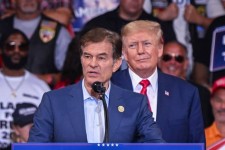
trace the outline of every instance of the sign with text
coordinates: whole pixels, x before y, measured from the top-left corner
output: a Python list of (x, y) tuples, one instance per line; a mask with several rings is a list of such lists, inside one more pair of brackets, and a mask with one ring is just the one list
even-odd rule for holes
[(218, 71), (224, 69), (225, 69), (225, 27), (219, 27), (218, 29), (217, 27), (213, 33), (212, 43), (211, 52), (210, 66), (210, 70), (211, 72)]
[(77, 1), (73, 1), (73, 6), (74, 12), (76, 16), (76, 18), (73, 23), (73, 27), (76, 32), (80, 31), (82, 27), (83, 27), (85, 23), (94, 17), (95, 17), (106, 12), (111, 10), (117, 7), (119, 3), (119, 0), (93, 0), (95, 1), (89, 0), (75, 0)]

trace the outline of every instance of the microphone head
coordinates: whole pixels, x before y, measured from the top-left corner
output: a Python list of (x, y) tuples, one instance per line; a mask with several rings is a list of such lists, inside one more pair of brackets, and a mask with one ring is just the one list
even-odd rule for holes
[(104, 94), (106, 90), (106, 88), (104, 87), (102, 82), (97, 81), (92, 84), (92, 88), (95, 92), (100, 94)]

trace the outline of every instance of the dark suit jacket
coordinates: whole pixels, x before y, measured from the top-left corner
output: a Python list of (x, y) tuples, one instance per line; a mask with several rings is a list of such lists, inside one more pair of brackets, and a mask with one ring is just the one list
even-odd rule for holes
[[(83, 97), (82, 86), (81, 82), (77, 83), (77, 84), (61, 89), (49, 92), (44, 94), (42, 101), (34, 117), (34, 125), (30, 131), (29, 142), (87, 142), (87, 137), (85, 127), (84, 102)], [(109, 104), (108, 108), (109, 116), (109, 142), (125, 143), (134, 142), (163, 142), (160, 129), (157, 126), (152, 117), (152, 113), (149, 112), (147, 102), (147, 97), (127, 90), (122, 89), (112, 84), (109, 96)], [(124, 106), (124, 112), (118, 112), (118, 106)], [(136, 139), (138, 134), (139, 138)]]
[[(180, 143), (190, 143), (188, 142), (197, 143), (205, 143), (205, 139), (203, 122), (200, 103), (198, 91), (195, 87), (183, 80), (163, 73), (158, 70), (158, 91), (157, 114), (156, 122), (161, 129), (163, 135), (163, 139), (167, 142)], [(113, 83), (123, 88), (133, 91), (131, 79), (129, 74), (128, 69), (117, 72), (114, 74), (111, 80)]]

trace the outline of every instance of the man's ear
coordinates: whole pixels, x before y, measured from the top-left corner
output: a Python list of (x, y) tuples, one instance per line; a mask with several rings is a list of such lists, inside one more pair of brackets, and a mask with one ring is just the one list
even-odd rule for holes
[(122, 58), (121, 57), (115, 60), (114, 61), (113, 68), (113, 72), (116, 72), (120, 67), (122, 63)]
[(163, 54), (163, 47), (164, 49), (163, 44), (159, 44), (158, 49), (158, 58), (161, 58)]

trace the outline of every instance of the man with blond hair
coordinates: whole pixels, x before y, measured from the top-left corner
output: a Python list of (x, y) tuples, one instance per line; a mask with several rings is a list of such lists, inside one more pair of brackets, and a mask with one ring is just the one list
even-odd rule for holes
[(148, 96), (149, 109), (153, 112), (153, 116), (162, 131), (164, 140), (173, 143), (205, 143), (205, 139), (202, 115), (198, 91), (194, 86), (179, 78), (162, 73), (157, 68), (157, 63), (163, 52), (163, 44), (162, 31), (160, 25), (156, 22), (140, 20), (138, 21), (134, 21), (124, 26), (121, 32), (122, 40), (122, 49), (124, 57), (128, 64), (129, 68), (125, 70), (120, 71), (113, 75), (112, 80), (113, 83), (124, 88), (135, 92), (144, 94)]

